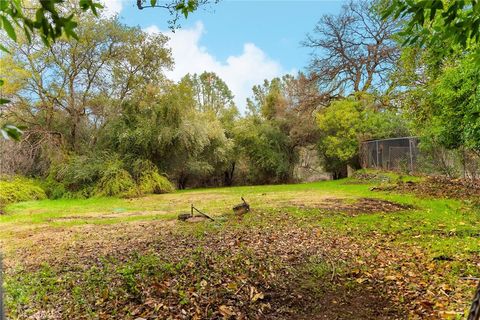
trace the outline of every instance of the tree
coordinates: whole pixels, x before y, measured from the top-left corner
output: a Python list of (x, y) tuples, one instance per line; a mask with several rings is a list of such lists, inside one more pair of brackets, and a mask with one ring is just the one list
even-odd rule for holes
[(187, 18), (189, 14), (195, 11), (200, 7), (210, 4), (216, 4), (221, 0), (172, 0), (168, 1), (148, 0), (136, 0), (136, 4), (138, 9), (142, 10), (146, 8), (162, 8), (168, 10), (172, 19), (168, 21), (171, 29), (175, 29), (174, 28), (178, 27), (178, 20), (182, 17)]
[[(239, 115), (238, 110), (234, 102), (234, 98), (233, 94), (226, 84), (219, 76), (212, 72), (204, 72), (200, 75), (194, 74), (192, 75), (188, 74), (181, 80), (193, 88), (195, 107), (198, 112), (207, 114), (216, 121), (220, 121), (227, 139), (234, 140), (234, 127)], [(228, 158), (224, 166), (217, 167), (217, 170), (222, 170), (223, 180), (224, 185), (228, 186), (232, 185), (234, 176), (237, 158), (237, 152), (231, 150), (226, 156)]]
[[(480, 2), (476, 0), (451, 1), (443, 0), (416, 1), (400, 0), (390, 0), (383, 11), (383, 17), (386, 19), (402, 19), (407, 20), (401, 33), (405, 40), (403, 45), (416, 45), (421, 46), (426, 45), (430, 47), (437, 47), (440, 58), (449, 53), (452, 47), (459, 46), (464, 49), (472, 49), (472, 45), (480, 44)], [(474, 50), (478, 53), (478, 46)]]
[(62, 37), (48, 47), (44, 47), (34, 39), (30, 43), (19, 39), (18, 43), (12, 43), (9, 49), (13, 58), (13, 64), (24, 69), (25, 73), (20, 78), (10, 77), (6, 85), (21, 83), (19, 90), (9, 97), (12, 101), (6, 113), (16, 122), (42, 129), (46, 133), (57, 134), (63, 137), (71, 150), (78, 151), (81, 146), (87, 147), (87, 143), (93, 141), (91, 132), (87, 132), (89, 127), (98, 128), (104, 125), (108, 112), (113, 112), (113, 108), (131, 96), (133, 92), (151, 83), (158, 84), (165, 80), (162, 70), (171, 66), (172, 62), (166, 45), (167, 39), (164, 35), (149, 35), (137, 28), (127, 27), (119, 23), (117, 19), (94, 19), (85, 16), (77, 30), (79, 41), (71, 41)]
[[(74, 14), (64, 14), (58, 7), (62, 4), (63, 0), (39, 1), (38, 5), (28, 9), (35, 12), (34, 18), (25, 13), (22, 5), (22, 1), (16, 0), (2, 0), (0, 3), (0, 30), (5, 31), (6, 35), (13, 41), (17, 41), (17, 36), (18, 30), (21, 30), (30, 42), (33, 33), (38, 33), (41, 39), (47, 46), (58, 38), (63, 34), (68, 37), (79, 38), (75, 32), (77, 24), (74, 20)], [(15, 140), (19, 140), (22, 133), (21, 129), (17, 126), (5, 122), (0, 128), (0, 134), (5, 139), (11, 138)], [(79, 0), (79, 6), (84, 11), (90, 10), (97, 16), (97, 8), (103, 8), (100, 4), (96, 3), (91, 0)], [(10, 101), (0, 96), (0, 108)], [(9, 53), (8, 49), (0, 42), (0, 50)], [(0, 78), (0, 89), (4, 84), (4, 80)]]
[[(31, 2), (28, 8), (24, 8), (22, 0), (2, 0), (0, 3), (0, 30), (4, 31), (13, 42), (17, 41), (17, 34), (19, 29), (31, 43), (32, 35), (38, 34), (43, 42), (47, 47), (63, 35), (69, 38), (79, 39), (76, 30), (78, 23), (76, 20), (79, 16), (78, 10), (65, 10), (64, 4), (64, 0), (54, 0)], [(160, 7), (168, 10), (173, 19), (169, 21), (171, 29), (176, 27), (181, 13), (186, 19), (190, 13), (195, 11), (201, 6), (212, 2), (217, 4), (218, 0), (175, 0), (168, 3), (160, 3), (155, 0), (150, 0), (149, 5), (145, 5), (146, 0), (137, 0), (137, 6), (140, 10), (146, 7)], [(22, 130), (17, 126), (5, 122), (0, 128), (0, 135), (5, 139), (12, 138), (18, 140), (22, 134)], [(102, 5), (92, 0), (79, 0), (78, 5), (82, 11), (86, 11), (91, 10), (97, 17), (97, 9), (103, 9)], [(10, 100), (0, 97), (0, 107), (8, 103)], [(8, 53), (8, 49), (0, 43), (0, 50), (4, 51)], [(0, 89), (4, 84), (4, 80), (0, 78)]]
[(345, 99), (332, 102), (330, 106), (318, 112), (316, 121), (320, 131), (320, 137), (318, 143), (318, 148), (320, 156), (323, 161), (326, 170), (332, 172), (334, 179), (345, 177), (347, 172), (347, 165), (354, 167), (358, 167), (359, 163), (358, 155), (360, 142), (364, 140), (403, 136), (407, 134), (407, 131), (405, 123), (401, 116), (395, 112), (387, 109), (380, 110), (376, 107), (372, 96), (356, 95)]
[(317, 129), (314, 118), (314, 113), (318, 110), (325, 104), (328, 98), (320, 94), (315, 84), (307, 79), (302, 73), (295, 77), (287, 74), (281, 78), (275, 78), (270, 81), (266, 79), (262, 85), (257, 85), (252, 88), (253, 96), (247, 100), (247, 105), (250, 113), (258, 116), (269, 121), (275, 121), (278, 126), (291, 138), (292, 146), (294, 148), (307, 145), (315, 142), (317, 137)]
[(248, 182), (253, 183), (272, 183), (287, 182), (291, 177), (295, 156), (291, 146), (289, 137), (274, 123), (270, 121), (265, 121), (256, 116), (251, 116), (238, 122), (236, 129), (235, 141), (238, 146), (239, 152), (247, 162), (248, 169), (247, 176)]
[(427, 137), (436, 141), (441, 145), (449, 149), (464, 149), (472, 151), (480, 155), (480, 82), (480, 71), (474, 60), (467, 56), (466, 58), (445, 67), (441, 75), (427, 84), (421, 107), (416, 110), (417, 122), (421, 128), (421, 132)]
[(188, 74), (181, 80), (189, 82), (193, 89), (195, 97), (196, 107), (200, 112), (212, 112), (215, 116), (220, 117), (224, 114), (228, 114), (232, 110), (238, 113), (233, 98), (234, 98), (233, 94), (224, 81), (219, 76), (212, 72), (204, 72), (200, 75), (194, 74), (192, 75)]
[(194, 179), (199, 182), (206, 181), (225, 165), (228, 153), (231, 147), (231, 141), (227, 139), (220, 122), (211, 114), (198, 112), (195, 108), (194, 92), (188, 82), (182, 81), (180, 83), (168, 85), (161, 89), (156, 86), (150, 85), (144, 90), (123, 103), (121, 112), (107, 125), (102, 135), (100, 145), (104, 149), (108, 149), (131, 159), (146, 159), (155, 164), (160, 170), (169, 174), (172, 179), (176, 180), (179, 189), (183, 189)]
[(318, 132), (313, 114), (318, 107), (321, 99), (316, 95), (317, 87), (313, 88), (311, 81), (305, 81), (305, 77), (301, 74), (296, 78), (289, 75), (279, 78), (275, 78), (270, 81), (266, 80), (262, 85), (253, 86), (253, 96), (247, 100), (249, 115), (238, 123), (235, 140), (240, 147), (239, 152), (249, 164), (249, 175), (257, 179), (250, 179), (259, 183), (274, 182), (286, 182), (292, 179), (293, 169), (297, 159), (298, 148), (304, 146), (313, 144), (316, 140)]
[(398, 48), (392, 36), (397, 31), (397, 23), (391, 20), (383, 20), (378, 12), (376, 4), (362, 0), (363, 1), (351, 1), (344, 5), (340, 14), (336, 15), (324, 15), (317, 24), (312, 34), (307, 34), (307, 39), (302, 43), (313, 50), (309, 69), (318, 84), (321, 92), (329, 93), (334, 96), (347, 95), (351, 92), (355, 92), (386, 88), (386, 76), (393, 68), (399, 52)]

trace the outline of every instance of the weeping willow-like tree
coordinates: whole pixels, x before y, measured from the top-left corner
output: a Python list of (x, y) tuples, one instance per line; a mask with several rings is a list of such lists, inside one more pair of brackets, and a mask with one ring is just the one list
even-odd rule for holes
[(145, 158), (156, 164), (163, 172), (167, 172), (171, 177), (176, 180), (179, 188), (185, 188), (188, 182), (194, 179), (198, 181), (211, 178), (219, 168), (225, 164), (229, 151), (232, 146), (231, 141), (226, 137), (222, 126), (218, 119), (207, 113), (202, 113), (195, 109), (195, 103), (192, 88), (185, 81), (178, 84), (173, 84), (161, 90), (155, 87), (149, 87), (141, 99), (135, 97), (123, 105), (121, 114), (108, 125), (101, 140), (113, 150), (131, 157)]

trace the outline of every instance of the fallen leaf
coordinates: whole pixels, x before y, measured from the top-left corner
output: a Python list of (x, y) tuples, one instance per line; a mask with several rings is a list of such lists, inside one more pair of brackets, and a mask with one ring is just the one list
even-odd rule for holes
[(235, 315), (235, 313), (232, 308), (232, 307), (224, 305), (222, 305), (219, 307), (219, 311), (221, 315), (227, 318), (231, 317), (231, 316)]

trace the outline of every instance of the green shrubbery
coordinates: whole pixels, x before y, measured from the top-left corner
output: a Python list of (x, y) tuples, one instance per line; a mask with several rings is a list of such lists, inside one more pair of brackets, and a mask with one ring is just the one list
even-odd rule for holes
[(8, 204), (21, 201), (35, 200), (44, 199), (47, 197), (45, 192), (41, 186), (36, 182), (30, 179), (19, 177), (15, 177), (10, 179), (0, 180), (0, 208)]
[(138, 160), (134, 163), (133, 170), (134, 176), (138, 183), (138, 187), (141, 194), (155, 194), (168, 193), (174, 191), (174, 187), (172, 183), (164, 176), (160, 175), (156, 167), (150, 161), (142, 160)]
[(132, 197), (154, 193), (166, 193), (174, 191), (172, 183), (166, 178), (159, 174), (156, 166), (149, 161), (143, 160), (127, 161), (123, 160), (116, 156), (108, 155), (100, 155), (102, 156), (82, 157), (73, 157), (67, 162), (57, 166), (53, 166), (44, 184), (47, 194), (51, 198), (83, 198), (108, 196), (119, 197)]
[(123, 168), (124, 165), (122, 161), (118, 160), (113, 160), (105, 163), (105, 170), (102, 172), (101, 177), (95, 184), (93, 191), (93, 196), (108, 196), (131, 197), (135, 196), (139, 194), (139, 189), (136, 184), (129, 172)]

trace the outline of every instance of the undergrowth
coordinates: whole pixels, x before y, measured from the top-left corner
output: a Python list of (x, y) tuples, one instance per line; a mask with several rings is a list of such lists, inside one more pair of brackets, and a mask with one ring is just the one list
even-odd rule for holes
[(8, 204), (22, 201), (35, 200), (39, 200), (47, 198), (45, 192), (39, 184), (33, 180), (21, 177), (15, 177), (13, 178), (4, 180), (0, 180), (0, 209)]
[(149, 161), (143, 160), (127, 161), (115, 156), (110, 155), (103, 157), (80, 157), (76, 156), (71, 158), (69, 162), (57, 166), (53, 166), (48, 176), (43, 183), (46, 191), (49, 198), (54, 199), (65, 198), (69, 199), (112, 196), (111, 197), (129, 198), (148, 194), (155, 194), (166, 193), (174, 191), (174, 187), (170, 181), (159, 173), (157, 167)]

